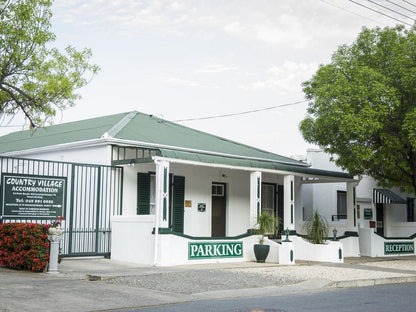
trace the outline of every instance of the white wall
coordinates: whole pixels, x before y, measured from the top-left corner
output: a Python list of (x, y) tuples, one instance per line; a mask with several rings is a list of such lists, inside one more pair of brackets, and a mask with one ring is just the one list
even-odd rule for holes
[[(184, 207), (184, 234), (199, 237), (211, 237), (211, 201), (212, 183), (215, 182), (225, 183), (227, 195), (226, 226), (226, 236), (236, 236), (246, 233), (249, 227), (249, 191), (250, 177), (249, 172), (236, 170), (222, 169), (170, 163), (169, 173), (185, 177), (185, 201), (191, 201), (191, 207)], [(128, 166), (124, 166), (124, 170), (123, 215), (136, 215), (137, 193), (137, 172), (155, 172), (155, 164), (135, 164), (135, 167)], [(198, 203), (206, 203), (206, 210), (203, 212), (198, 211)]]
[(374, 229), (364, 228), (359, 228), (360, 242), (360, 252), (362, 256), (377, 257), (390, 257), (405, 256), (414, 255), (414, 252), (409, 254), (398, 254), (384, 255), (384, 242), (412, 242), (416, 245), (416, 238), (410, 239), (404, 238), (406, 239), (386, 239), (374, 233)]
[(112, 229), (111, 238), (112, 242), (111, 247), (111, 258), (116, 260), (139, 263), (144, 264), (153, 265), (154, 261), (154, 235), (151, 234), (154, 226), (154, 216), (150, 215), (142, 215), (138, 216), (112, 216)]
[[(328, 241), (324, 244), (313, 244), (300, 237), (292, 236), (290, 238), (293, 242), (295, 246), (295, 257), (297, 260), (318, 261), (325, 262), (342, 263), (344, 262), (343, 245), (340, 241)], [(339, 250), (341, 250), (341, 260), (339, 257)]]
[(26, 152), (19, 154), (19, 157), (31, 158), (35, 159), (50, 160), (81, 163), (92, 164), (107, 165), (111, 165), (111, 150), (109, 146), (105, 145), (96, 145), (96, 146), (68, 149), (63, 149), (44, 152), (28, 153)]
[[(327, 219), (331, 227), (331, 234), (333, 228), (337, 228), (337, 230), (342, 230), (346, 225), (346, 221), (343, 220), (332, 222), (332, 215), (337, 215), (337, 191), (346, 191), (346, 183), (317, 183), (315, 184), (303, 184), (301, 188), (302, 206), (304, 207), (305, 215), (305, 219), (312, 216), (313, 210), (317, 210), (321, 215)], [(330, 161), (330, 156), (318, 149), (307, 149), (307, 162), (314, 168), (341, 172), (342, 170), (334, 164), (336, 163)], [(343, 234), (343, 231), (338, 231), (339, 235)]]
[[(226, 183), (226, 199), (226, 236), (236, 236), (246, 233), (249, 227), (249, 193), (250, 177), (249, 172), (236, 170), (204, 167), (175, 164), (171, 164), (169, 172), (179, 175), (185, 176), (185, 200), (190, 200), (193, 206), (184, 208), (184, 234), (200, 237), (211, 237), (211, 229), (212, 204), (211, 200), (212, 184), (214, 182)], [(206, 211), (202, 212), (198, 211), (198, 203), (206, 203)]]

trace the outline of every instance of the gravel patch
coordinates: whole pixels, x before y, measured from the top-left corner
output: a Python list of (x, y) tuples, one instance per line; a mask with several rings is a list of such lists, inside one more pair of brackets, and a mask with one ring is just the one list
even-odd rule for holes
[(135, 276), (126, 276), (109, 279), (105, 281), (107, 283), (129, 285), (127, 286), (150, 289), (167, 292), (172, 292), (188, 294), (200, 293), (210, 291), (216, 291), (232, 289), (238, 289), (285, 285), (297, 283), (305, 280), (300, 277), (295, 277), (283, 272), (279, 274), (265, 274), (261, 272), (250, 271), (246, 269), (230, 269), (228, 270), (201, 270), (181, 272), (155, 274)]
[[(410, 261), (402, 260), (398, 261), (388, 261), (372, 262), (366, 263), (366, 265), (381, 268), (381, 270), (364, 269), (361, 267), (353, 268), (341, 265), (336, 266), (321, 264), (303, 264), (291, 266), (268, 266), (244, 267), (221, 269), (209, 269), (135, 275), (123, 276), (106, 279), (103, 282), (160, 291), (187, 294), (193, 294), (211, 291), (217, 291), (235, 289), (257, 288), (275, 286), (280, 286), (298, 283), (306, 280), (319, 279), (323, 279), (331, 281), (343, 281), (392, 278), (409, 276), (414, 275), (408, 272), (414, 270), (416, 275), (416, 261), (408, 260)], [(407, 272), (390, 272), (382, 270), (384, 268), (388, 269), (395, 268), (409, 271)]]

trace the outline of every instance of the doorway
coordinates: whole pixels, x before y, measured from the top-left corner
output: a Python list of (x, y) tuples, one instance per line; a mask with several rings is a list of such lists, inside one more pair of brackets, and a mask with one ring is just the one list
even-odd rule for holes
[(225, 237), (226, 235), (226, 183), (218, 183), (214, 182), (212, 185), (212, 212), (211, 233), (212, 237)]
[(384, 217), (383, 204), (377, 203), (376, 206), (376, 233), (380, 235), (384, 236)]

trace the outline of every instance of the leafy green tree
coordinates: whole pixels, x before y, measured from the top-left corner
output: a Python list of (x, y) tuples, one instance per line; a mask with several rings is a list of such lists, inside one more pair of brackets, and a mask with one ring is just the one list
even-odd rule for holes
[(363, 29), (353, 44), (341, 46), (333, 55), (330, 63), (321, 66), (311, 79), (303, 84), (304, 93), (309, 101), (308, 114), (300, 124), (300, 129), (306, 141), (317, 145), (330, 154), (338, 165), (353, 175), (369, 175), (378, 180), (380, 184), (386, 187), (398, 186), (410, 193), (416, 193), (416, 27), (407, 30), (401, 25), (391, 28)]
[(57, 109), (62, 110), (73, 105), (80, 96), (76, 93), (77, 89), (86, 85), (92, 77), (100, 68), (96, 65), (90, 65), (89, 61), (92, 55), (89, 49), (78, 51), (69, 45), (62, 54), (55, 48), (51, 48), (50, 44), (55, 40), (55, 36), (51, 31), (51, 12), (52, 0), (0, 0), (0, 117), (13, 116), (19, 113), (23, 113), (29, 122), (31, 127), (37, 127), (42, 125), (55, 114)]

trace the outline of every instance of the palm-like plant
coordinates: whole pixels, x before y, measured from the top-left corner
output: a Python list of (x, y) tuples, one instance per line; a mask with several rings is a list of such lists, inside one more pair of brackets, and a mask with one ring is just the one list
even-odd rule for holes
[(314, 210), (313, 216), (308, 220), (304, 223), (303, 227), (306, 234), (306, 239), (310, 242), (314, 244), (323, 244), (328, 236), (329, 230), (329, 226), (327, 221), (324, 217), (319, 214), (317, 210)]
[(258, 231), (262, 236), (260, 240), (259, 239), (259, 243), (261, 246), (264, 242), (264, 240), (265, 234), (272, 233), (274, 233), (278, 225), (278, 219), (276, 218), (272, 215), (268, 213), (263, 213), (257, 217), (257, 221)]

